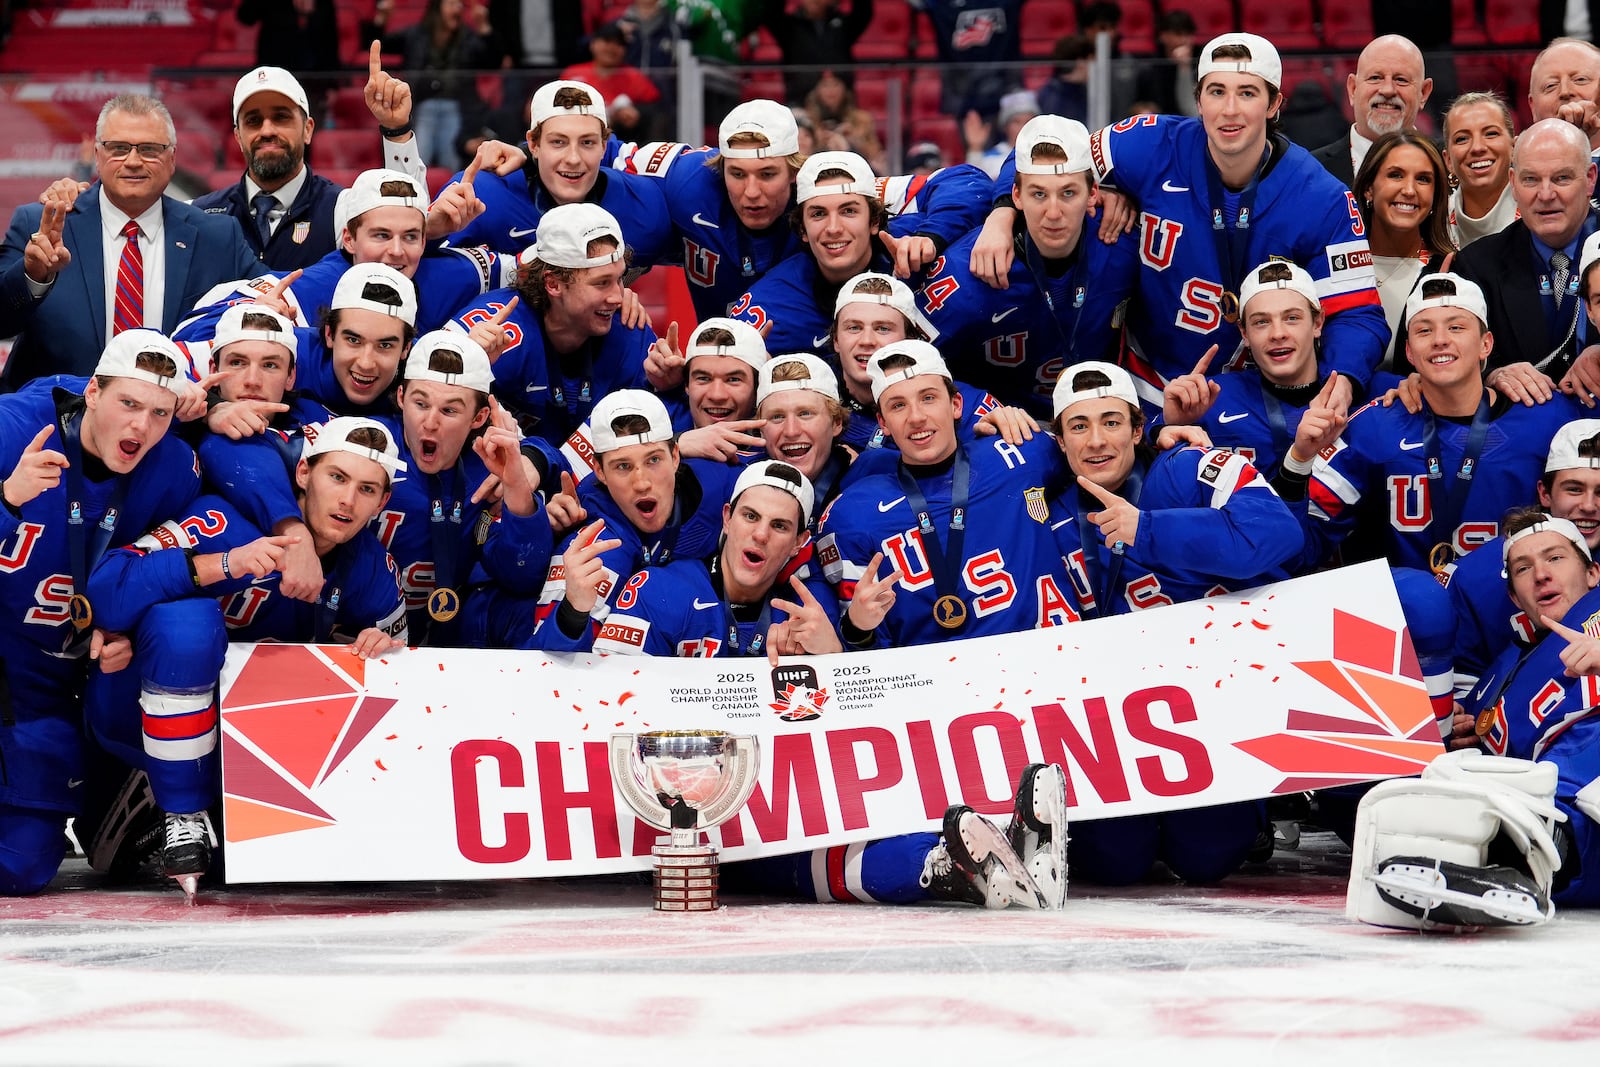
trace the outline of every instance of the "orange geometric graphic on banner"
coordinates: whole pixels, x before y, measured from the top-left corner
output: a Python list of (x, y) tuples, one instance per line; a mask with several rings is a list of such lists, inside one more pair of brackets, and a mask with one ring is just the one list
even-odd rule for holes
[(227, 721), (247, 737), (263, 752), (308, 789), (315, 784), (319, 773), (359, 699), (355, 694), (315, 698), (307, 701), (229, 712)]
[(233, 707), (272, 703), (323, 694), (351, 691), (350, 679), (359, 687), (364, 685), (365, 661), (343, 648), (325, 647), (319, 649), (327, 659), (349, 675), (349, 679), (339, 676), (308, 647), (289, 645), (260, 645), (254, 649), (226, 697), (226, 703)]
[(1285, 731), (1236, 743), (1239, 749), (1286, 774), (1274, 792), (1298, 791), (1311, 779), (1327, 784), (1360, 780), (1377, 775), (1411, 776), (1444, 751), (1434, 724), (1434, 715), (1407, 630), (1397, 631), (1336, 609), (1333, 613), (1333, 660), (1298, 662), (1294, 665), (1343, 700), (1349, 708), (1321, 708), (1314, 712), (1289, 709)]
[(331, 821), (318, 819), (304, 814), (271, 807), (227, 794), (224, 798), (224, 815), (225, 841), (239, 842), (333, 825)]

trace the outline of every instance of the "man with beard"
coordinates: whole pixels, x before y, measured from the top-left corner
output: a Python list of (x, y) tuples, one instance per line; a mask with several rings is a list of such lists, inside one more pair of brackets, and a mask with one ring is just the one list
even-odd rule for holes
[(1347, 186), (1354, 186), (1354, 177), (1373, 142), (1385, 134), (1415, 126), (1418, 113), (1426, 103), (1433, 87), (1432, 79), (1426, 77), (1422, 52), (1409, 40), (1396, 34), (1375, 38), (1360, 54), (1355, 72), (1347, 77), (1347, 90), (1355, 121), (1344, 137), (1313, 151), (1312, 155)]

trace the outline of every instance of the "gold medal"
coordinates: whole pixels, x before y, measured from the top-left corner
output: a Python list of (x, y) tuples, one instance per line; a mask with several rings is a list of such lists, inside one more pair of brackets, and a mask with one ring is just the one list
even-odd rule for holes
[(1493, 727), (1496, 720), (1496, 708), (1492, 706), (1479, 712), (1475, 724), (1475, 732), (1477, 736), (1482, 737), (1487, 736)]
[(1237, 323), (1240, 316), (1240, 309), (1238, 295), (1230, 291), (1224, 291), (1221, 298), (1220, 305), (1224, 320), (1230, 323)]
[(82, 594), (74, 594), (69, 603), (69, 615), (73, 625), (79, 631), (85, 630), (92, 624), (93, 614), (91, 605), (87, 597)]
[(1447, 581), (1448, 569), (1455, 558), (1454, 548), (1446, 543), (1438, 543), (1430, 550), (1429, 561), (1429, 567), (1434, 576), (1443, 584)]
[(934, 617), (940, 627), (952, 630), (961, 627), (965, 622), (968, 614), (966, 605), (962, 599), (953, 595), (945, 595), (938, 598), (934, 606)]
[(461, 605), (459, 596), (454, 589), (443, 587), (435, 589), (429, 597), (428, 610), (430, 616), (434, 621), (445, 622), (451, 620), (459, 613)]

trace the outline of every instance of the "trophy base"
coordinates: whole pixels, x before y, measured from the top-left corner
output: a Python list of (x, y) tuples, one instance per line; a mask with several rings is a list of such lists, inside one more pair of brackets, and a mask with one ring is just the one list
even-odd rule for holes
[[(662, 842), (651, 849), (654, 857), (654, 909), (658, 911), (677, 912), (713, 911), (718, 909), (719, 865), (717, 849), (709, 845), (676, 846)], [(667, 843), (671, 838), (662, 838)]]

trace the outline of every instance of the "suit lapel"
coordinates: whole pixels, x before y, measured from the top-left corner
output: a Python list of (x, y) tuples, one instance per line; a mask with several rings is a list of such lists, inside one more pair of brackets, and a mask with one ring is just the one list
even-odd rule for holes
[(166, 197), (163, 204), (166, 256), (162, 332), (171, 334), (188, 308), (184, 306), (189, 272), (197, 240), (198, 228), (187, 220), (177, 216), (174, 210), (178, 202)]
[(73, 251), (73, 265), (76, 269), (89, 313), (89, 325), (95, 338), (97, 352), (105, 345), (106, 309), (102, 227), (103, 223), (100, 207), (100, 187), (98, 183), (80, 197), (66, 217), (63, 230), (63, 243)]
[[(1533, 265), (1536, 255), (1531, 234), (1519, 221), (1520, 231), (1510, 243), (1511, 263), (1504, 265), (1508, 276), (1507, 283), (1497, 286), (1505, 305), (1507, 320), (1515, 325), (1516, 335), (1515, 346), (1526, 360), (1537, 365), (1550, 352), (1549, 333), (1539, 282), (1539, 273)], [(1512, 281), (1525, 277), (1525, 282)]]

